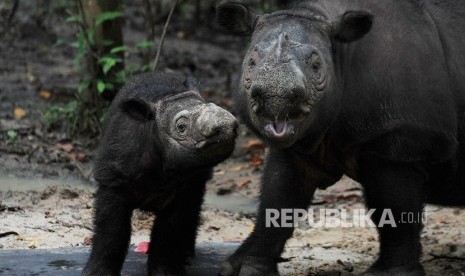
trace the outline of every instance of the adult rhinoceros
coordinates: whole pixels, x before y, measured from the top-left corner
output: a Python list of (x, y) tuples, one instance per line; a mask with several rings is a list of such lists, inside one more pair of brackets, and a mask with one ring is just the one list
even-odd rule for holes
[[(235, 3), (221, 3), (217, 10), (218, 22), (234, 33), (251, 36), (251, 43), (244, 60), (240, 88), (236, 95), (237, 107), (242, 118), (248, 126), (270, 145), (261, 188), (260, 203), (255, 230), (223, 266), (221, 275), (277, 275), (277, 264), (287, 239), (291, 237), (293, 229), (266, 223), (268, 211), (289, 208), (307, 208), (316, 188), (324, 188), (334, 183), (345, 173), (362, 184), (368, 208), (376, 210), (371, 218), (378, 227), (380, 246), (380, 257), (367, 272), (368, 275), (425, 275), (419, 260), (421, 254), (420, 233), (423, 224), (419, 219), (407, 222), (402, 219), (407, 215), (420, 218), (425, 203), (465, 206), (465, 1), (457, 0), (434, 1), (430, 0), (316, 0), (301, 3), (293, 8), (261, 16), (256, 15), (245, 6)], [(387, 224), (380, 224), (385, 210), (390, 210), (394, 220)]]

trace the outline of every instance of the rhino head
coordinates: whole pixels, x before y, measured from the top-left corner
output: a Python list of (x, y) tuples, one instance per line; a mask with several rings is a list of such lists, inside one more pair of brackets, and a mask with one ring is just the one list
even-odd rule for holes
[(312, 136), (317, 140), (328, 129), (341, 103), (342, 93), (334, 58), (334, 43), (343, 44), (358, 40), (370, 30), (372, 23), (372, 14), (365, 11), (346, 11), (333, 18), (323, 13), (304, 6), (260, 16), (250, 11), (248, 7), (241, 4), (228, 2), (217, 6), (217, 22), (235, 34), (251, 36), (251, 43), (243, 62), (240, 88), (236, 96), (238, 109), (247, 123), (266, 141), (273, 146), (285, 149), (304, 137)]

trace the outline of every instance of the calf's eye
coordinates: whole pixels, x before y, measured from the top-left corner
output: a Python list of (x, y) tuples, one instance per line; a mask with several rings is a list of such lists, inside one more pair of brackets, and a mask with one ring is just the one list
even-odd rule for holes
[(178, 132), (181, 133), (181, 134), (186, 132), (187, 126), (184, 124), (181, 124), (177, 125)]
[(181, 117), (183, 118), (178, 119), (176, 123), (176, 129), (179, 134), (182, 135), (186, 134), (186, 133), (188, 129), (188, 122), (187, 118)]

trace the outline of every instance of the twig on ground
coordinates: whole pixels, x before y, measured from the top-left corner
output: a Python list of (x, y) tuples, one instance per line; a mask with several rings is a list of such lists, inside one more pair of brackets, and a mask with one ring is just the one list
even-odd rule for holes
[(14, 235), (18, 236), (19, 235), (18, 233), (13, 231), (9, 231), (9, 232), (0, 233), (0, 238), (6, 237), (7, 236)]
[(26, 155), (27, 153), (24, 149), (20, 149), (16, 148), (6, 147), (0, 146), (0, 152), (3, 152), (9, 154)]
[(433, 254), (431, 253), (432, 258), (428, 260), (423, 261), (423, 263), (429, 262), (440, 259), (453, 260), (464, 261), (465, 259), (465, 257), (452, 256), (444, 255), (439, 255)]

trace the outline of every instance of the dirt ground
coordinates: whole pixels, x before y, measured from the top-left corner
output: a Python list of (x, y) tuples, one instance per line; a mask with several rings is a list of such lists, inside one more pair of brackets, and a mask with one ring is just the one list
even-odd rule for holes
[[(62, 23), (63, 18), (56, 15), (47, 16), (39, 27), (36, 23), (37, 19), (28, 15), (33, 6), (21, 8), (11, 32), (0, 40), (0, 233), (16, 232), (0, 239), (0, 249), (24, 249), (90, 246), (92, 233), (92, 204), (95, 185), (92, 179), (92, 162), (98, 138), (71, 138), (65, 127), (51, 130), (46, 128), (41, 115), (52, 105), (63, 104), (71, 98), (79, 79), (71, 63), (74, 51), (67, 42), (73, 41), (73, 27)], [(203, 222), (199, 230), (198, 242), (241, 242), (253, 229), (255, 204), (267, 148), (242, 126), (234, 155), (215, 169), (214, 177), (208, 184), (208, 193), (202, 214)], [(246, 40), (225, 35), (208, 24), (198, 29), (175, 22), (166, 42), (162, 67), (199, 78), (204, 97), (227, 108), (231, 107), (230, 92), (237, 80), (241, 58)], [(288, 241), (284, 256), (289, 261), (279, 264), (282, 275), (355, 275), (365, 270), (375, 259), (378, 249), (376, 231), (370, 227), (336, 228), (313, 228), (303, 225), (296, 230), (292, 239)], [(424, 250), (423, 263), (429, 275), (465, 275), (465, 210), (432, 206), (426, 206), (427, 222), (422, 234)], [(343, 178), (339, 183), (324, 191), (318, 191), (313, 201), (316, 214), (320, 208), (328, 208), (353, 210), (364, 207), (361, 187), (348, 178)], [(126, 9), (125, 43), (131, 46), (145, 38), (139, 5), (134, 4)], [(148, 239), (153, 217), (146, 213), (134, 212), (132, 246)], [(127, 57), (128, 63), (140, 62), (140, 55), (130, 52)], [(14, 108), (21, 108), (26, 114), (20, 119), (15, 117)], [(19, 135), (13, 140), (6, 133), (14, 129)], [(47, 99), (41, 97), (40, 91), (48, 91), (52, 96)], [(238, 208), (239, 202), (243, 203), (242, 209)]]

